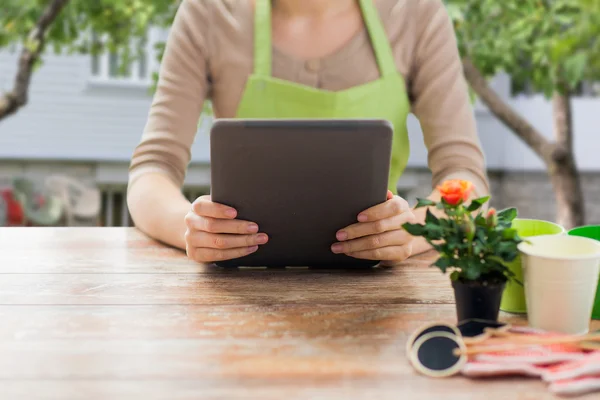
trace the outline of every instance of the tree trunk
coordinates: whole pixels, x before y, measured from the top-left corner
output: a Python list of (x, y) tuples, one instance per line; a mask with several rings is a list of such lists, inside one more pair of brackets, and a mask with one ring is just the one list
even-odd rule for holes
[(573, 152), (572, 139), (572, 118), (570, 97), (566, 88), (562, 92), (566, 94), (556, 94), (553, 98), (553, 113), (555, 142), (550, 141), (507, 104), (488, 84), (485, 78), (469, 59), (465, 58), (463, 62), (463, 70), (467, 81), (478, 96), (494, 115), (510, 129), (534, 151), (544, 162), (554, 190), (557, 210), (556, 215), (556, 221), (567, 229), (584, 224), (585, 220), (584, 209), (584, 202), (580, 180)]
[(463, 69), (465, 77), (471, 87), (496, 118), (509, 128), (543, 160), (547, 165), (550, 160), (555, 145), (543, 135), (533, 126), (514, 110), (490, 87), (485, 78), (469, 59), (463, 59)]
[(46, 36), (47, 31), (70, 0), (52, 0), (47, 5), (35, 25), (22, 49), (19, 60), (17, 73), (12, 91), (0, 96), (0, 120), (9, 116), (15, 113), (22, 107), (27, 104), (29, 88), (34, 66), (44, 49)]
[(585, 219), (583, 193), (573, 151), (572, 113), (571, 104), (571, 99), (567, 89), (562, 93), (556, 93), (553, 97), (553, 111), (554, 133), (556, 140), (556, 147), (549, 165), (549, 173), (555, 193), (557, 212), (557, 222), (568, 229), (584, 224)]

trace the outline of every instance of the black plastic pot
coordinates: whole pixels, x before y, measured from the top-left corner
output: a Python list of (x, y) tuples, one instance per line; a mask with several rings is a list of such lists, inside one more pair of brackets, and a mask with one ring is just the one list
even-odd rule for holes
[(468, 319), (481, 319), (495, 321), (498, 319), (499, 312), (502, 295), (506, 285), (506, 282), (488, 284), (477, 281), (466, 282), (456, 281), (452, 281), (455, 297), (458, 323)]

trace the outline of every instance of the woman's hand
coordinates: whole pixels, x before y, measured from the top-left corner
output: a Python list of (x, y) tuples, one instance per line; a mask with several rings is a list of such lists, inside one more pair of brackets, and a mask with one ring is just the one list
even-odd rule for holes
[(344, 254), (356, 258), (382, 261), (382, 264), (389, 265), (406, 260), (412, 253), (412, 236), (402, 229), (402, 225), (408, 222), (414, 222), (415, 217), (407, 202), (399, 196), (395, 196), (388, 190), (387, 201), (364, 211), (359, 214), (357, 223), (349, 226), (337, 232), (336, 236), (339, 242), (332, 245), (332, 251), (337, 254)]
[(185, 235), (186, 251), (189, 258), (198, 262), (208, 263), (238, 258), (255, 252), (259, 246), (268, 242), (267, 234), (259, 233), (259, 226), (252, 222), (235, 219), (238, 211), (230, 207), (212, 202), (209, 196), (202, 196), (195, 201), (185, 218), (187, 229)]

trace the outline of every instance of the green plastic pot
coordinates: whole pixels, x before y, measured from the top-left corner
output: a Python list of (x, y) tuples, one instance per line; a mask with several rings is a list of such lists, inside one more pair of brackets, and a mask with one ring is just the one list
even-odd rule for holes
[[(567, 233), (572, 236), (579, 236), (594, 239), (600, 241), (600, 225), (592, 225), (588, 226), (584, 226), (573, 228)], [(592, 314), (592, 319), (600, 319), (600, 283), (596, 291), (596, 292)], [(599, 279), (600, 282), (600, 276)]]
[[(567, 232), (563, 227), (555, 223), (549, 221), (534, 219), (522, 219), (518, 218), (513, 221), (512, 227), (517, 230), (520, 237), (524, 239), (531, 237), (546, 235), (563, 235)], [(508, 282), (503, 294), (500, 306), (501, 311), (518, 314), (523, 314), (527, 312), (524, 286), (515, 281)], [(513, 262), (509, 264), (509, 268), (516, 276), (519, 281), (523, 283), (523, 274), (520, 254)]]

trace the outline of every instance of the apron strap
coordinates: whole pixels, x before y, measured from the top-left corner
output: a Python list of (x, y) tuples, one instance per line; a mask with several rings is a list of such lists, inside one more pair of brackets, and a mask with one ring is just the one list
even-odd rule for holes
[(360, 4), (365, 25), (369, 33), (371, 41), (382, 78), (398, 74), (396, 68), (395, 62), (390, 43), (377, 10), (373, 3), (374, 0), (360, 0)]
[[(267, 77), (271, 76), (272, 63), (271, 16), (271, 0), (256, 0), (255, 5), (254, 28), (254, 74), (258, 76)], [(390, 44), (381, 21), (377, 10), (373, 3), (373, 0), (359, 0), (365, 25), (369, 33), (371, 41), (379, 68), (381, 76), (385, 77), (397, 74), (396, 67)]]
[(257, 0), (255, 3), (254, 30), (254, 74), (263, 77), (271, 77), (272, 61), (271, 22), (271, 0)]

